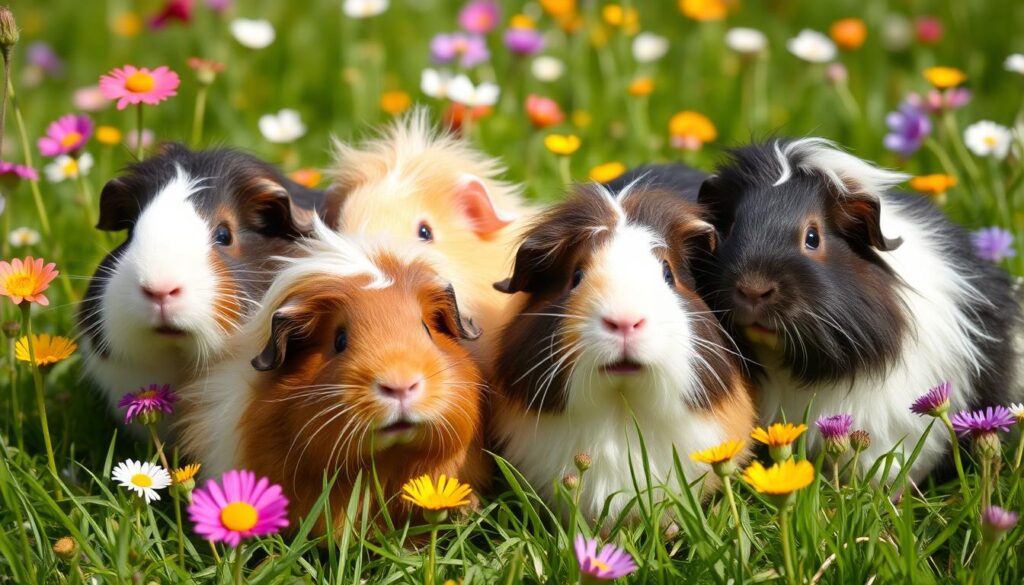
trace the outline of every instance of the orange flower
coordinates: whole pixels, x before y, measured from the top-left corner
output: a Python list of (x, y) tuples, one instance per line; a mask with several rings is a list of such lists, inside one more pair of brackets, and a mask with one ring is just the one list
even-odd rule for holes
[(602, 12), (602, 17), (605, 23), (612, 27), (621, 28), (631, 35), (639, 31), (639, 13), (636, 9), (631, 7), (627, 8), (617, 4), (610, 4), (603, 7)]
[(44, 264), (44, 259), (35, 259), (30, 256), (23, 260), (15, 258), (12, 262), (0, 261), (0, 295), (8, 296), (16, 304), (20, 304), (23, 300), (37, 303), (44, 306), (50, 302), (43, 293), (49, 286), (50, 282), (60, 273), (55, 270), (55, 263)]
[(526, 110), (532, 124), (537, 128), (545, 128), (559, 124), (564, 120), (564, 114), (556, 102), (548, 98), (532, 94), (527, 97), (526, 104)]
[(509, 28), (522, 29), (529, 29), (531, 30), (535, 28), (535, 21), (527, 15), (523, 14), (516, 14), (510, 18)]
[(400, 114), (409, 108), (412, 103), (411, 97), (406, 92), (400, 91), (387, 91), (382, 94), (380, 100), (380, 107), (386, 113), (393, 116)]
[(699, 21), (719, 21), (725, 19), (734, 3), (732, 0), (679, 0), (679, 8), (686, 17)]
[(690, 111), (683, 111), (672, 117), (669, 123), (669, 132), (672, 145), (676, 148), (687, 150), (699, 150), (706, 143), (714, 141), (717, 137), (717, 130), (711, 121), (705, 116), (699, 113)]
[(922, 176), (915, 177), (910, 180), (910, 185), (912, 189), (919, 192), (937, 196), (944, 194), (951, 188), (957, 184), (957, 178), (951, 175), (939, 174), (931, 174)]
[(576, 0), (540, 0), (541, 7), (549, 14), (555, 17), (566, 17), (575, 13), (576, 11)]
[(590, 172), (589, 176), (590, 180), (600, 183), (607, 183), (614, 180), (626, 172), (626, 166), (620, 162), (609, 162), (593, 167)]
[(640, 77), (631, 82), (628, 88), (628, 93), (633, 96), (646, 96), (651, 94), (654, 89), (654, 80), (650, 77)]
[(317, 169), (311, 168), (304, 168), (291, 172), (288, 177), (294, 181), (303, 186), (311, 189), (316, 187), (322, 181), (322, 174)]
[(833, 23), (830, 29), (830, 34), (832, 38), (839, 47), (845, 50), (851, 51), (859, 48), (864, 44), (867, 34), (867, 29), (865, 24), (860, 18), (843, 18)]
[(958, 86), (964, 82), (967, 78), (966, 74), (962, 71), (956, 68), (939, 66), (927, 68), (923, 72), (923, 77), (937, 89), (946, 89)]

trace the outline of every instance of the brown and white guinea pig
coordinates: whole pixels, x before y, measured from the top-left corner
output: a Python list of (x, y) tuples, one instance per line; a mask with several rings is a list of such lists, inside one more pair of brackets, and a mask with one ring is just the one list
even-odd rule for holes
[[(1013, 338), (1021, 329), (1021, 308), (1013, 298), (1007, 273), (975, 255), (968, 234), (923, 197), (889, 190), (906, 176), (884, 170), (842, 151), (823, 138), (779, 140), (739, 148), (700, 189), (699, 201), (708, 208), (722, 238), (706, 283), (709, 301), (757, 364), (761, 417), (767, 423), (783, 413), (791, 420), (802, 418), (807, 407), (812, 421), (821, 415), (851, 413), (857, 427), (870, 431), (873, 441), (862, 457), (868, 467), (902, 441), (901, 451), (908, 456), (931, 421), (909, 411), (914, 399), (944, 381), (952, 382), (952, 408), (956, 410), (1019, 400), (1021, 353)], [(933, 428), (910, 474), (918, 481), (948, 457), (950, 438), (943, 429)], [(821, 445), (818, 433), (808, 435), (812, 451)]]
[(258, 311), (229, 342), (232, 358), (221, 361), (181, 391), (184, 407), (178, 430), (183, 449), (203, 464), (203, 473), (213, 476), (230, 469), (246, 468), (281, 484), (292, 503), (293, 520), (305, 516), (322, 492), (323, 478), (339, 475), (329, 498), (339, 528), (358, 473), (366, 486), (375, 471), (391, 515), (406, 518), (411, 507), (398, 496), (405, 481), (421, 475), (456, 477), (477, 489), (484, 486), (491, 472), (482, 445), (485, 389), (479, 370), (462, 342), (479, 334), (459, 313), (454, 291), (421, 255), (406, 255), (389, 248), (360, 244), (317, 223), (317, 238), (304, 241), (305, 255), (287, 262), (267, 292)]
[(522, 187), (498, 179), (504, 168), (500, 162), (476, 150), (467, 142), (451, 134), (436, 132), (431, 126), (426, 110), (420, 109), (397, 122), (382, 136), (356, 147), (336, 142), (337, 163), (331, 192), (341, 199), (338, 229), (343, 232), (374, 236), (385, 236), (394, 241), (432, 249), (440, 255), (438, 270), (459, 292), (459, 300), (463, 310), (483, 330), (483, 338), (472, 345), (474, 353), (483, 364), (493, 347), (492, 333), (496, 333), (508, 318), (512, 298), (493, 290), (493, 283), (507, 276), (517, 240), (523, 227), (536, 212), (521, 197)]
[(99, 386), (113, 409), (125, 394), (152, 383), (178, 385), (206, 365), (268, 287), (276, 263), (270, 258), (292, 253), (296, 239), (311, 230), (312, 219), (324, 204), (324, 192), (308, 190), (285, 178), (275, 167), (247, 154), (232, 150), (193, 151), (172, 143), (155, 156), (130, 166), (125, 174), (108, 182), (101, 193), (99, 230), (128, 232), (125, 241), (102, 260), (90, 283), (78, 317), (86, 360), (86, 374)]
[[(495, 285), (501, 291), (526, 293), (519, 312), (502, 333), (494, 367), (493, 433), (500, 450), (547, 500), (553, 498), (553, 484), (573, 469), (574, 456), (585, 451), (593, 462), (582, 483), (581, 512), (595, 520), (610, 497), (609, 516), (614, 519), (635, 494), (634, 476), (642, 489), (668, 485), (677, 490), (680, 480), (693, 482), (709, 469), (688, 459), (691, 452), (750, 436), (755, 416), (747, 383), (720, 326), (698, 294), (691, 273), (691, 258), (714, 247), (714, 230), (694, 205), (669, 192), (633, 183), (616, 194), (598, 185), (579, 186), (568, 200), (546, 211), (527, 233), (516, 255), (512, 277)], [(637, 428), (641, 430), (648, 455), (653, 485), (648, 486)], [(686, 478), (674, 477), (674, 451), (679, 456)], [(655, 489), (654, 498), (662, 499), (663, 490)]]

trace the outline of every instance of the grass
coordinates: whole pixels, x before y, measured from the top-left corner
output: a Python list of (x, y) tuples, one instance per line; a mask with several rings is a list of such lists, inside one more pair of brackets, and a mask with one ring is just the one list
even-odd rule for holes
[[(566, 76), (554, 83), (539, 82), (529, 74), (529, 64), (504, 50), (497, 32), (489, 40), (494, 58), (471, 72), (474, 79), (498, 82), (503, 94), (491, 115), (474, 124), (471, 140), (509, 164), (509, 178), (525, 182), (531, 199), (553, 201), (564, 191), (562, 161), (543, 149), (545, 133), (577, 133), (584, 146), (568, 160), (570, 176), (583, 181), (593, 166), (614, 160), (632, 166), (653, 160), (681, 160), (709, 170), (726, 147), (775, 134), (827, 136), (869, 160), (917, 175), (944, 171), (959, 178), (944, 204), (950, 216), (970, 229), (996, 225), (1015, 232), (1017, 256), (1003, 263), (1015, 275), (1024, 275), (1024, 193), (1019, 153), (1002, 162), (974, 156), (962, 147), (962, 128), (984, 118), (1011, 127), (1021, 116), (1023, 76), (1002, 70), (1006, 55), (1024, 50), (1019, 37), (1024, 5), (992, 1), (888, 3), (880, 0), (744, 2), (725, 24), (684, 19), (673, 2), (637, 2), (641, 29), (671, 38), (669, 54), (653, 65), (633, 62), (628, 34), (601, 25), (601, 2), (581, 3), (583, 30), (566, 35), (534, 6), (539, 29), (550, 30), (546, 52), (568, 63)], [(447, 105), (418, 93), (419, 74), (429, 64), (428, 43), (434, 33), (455, 30), (458, 2), (394, 0), (385, 15), (361, 22), (343, 16), (339, 0), (238, 2), (230, 16), (268, 18), (277, 29), (277, 39), (267, 50), (248, 50), (231, 39), (225, 22), (197, 2), (193, 23), (132, 36), (113, 34), (126, 11), (142, 7), (144, 16), (156, 10), (158, 2), (17, 0), (10, 5), (23, 31), (12, 64), (17, 102), (31, 146), (49, 122), (72, 110), (72, 92), (125, 62), (143, 66), (169, 65), (183, 76), (178, 96), (146, 112), (146, 124), (160, 140), (190, 141), (198, 86), (184, 61), (194, 55), (221, 60), (227, 67), (209, 89), (201, 146), (240, 145), (288, 169), (329, 166), (329, 137), (359, 138), (390, 117), (379, 108), (381, 92), (401, 89), (440, 113)], [(111, 466), (127, 457), (151, 457), (152, 448), (127, 437), (81, 377), (78, 356), (46, 370), (44, 392), (59, 478), (48, 471), (31, 370), (14, 362), (9, 339), (0, 371), (0, 577), (14, 583), (230, 582), (236, 567), (235, 553), (221, 547), (217, 563), (209, 546), (185, 528), (179, 539), (173, 499), (144, 507), (109, 480)], [(911, 487), (902, 475), (885, 488), (865, 481), (836, 490), (824, 474), (799, 493), (789, 517), (796, 581), (817, 583), (914, 582), (1020, 583), (1024, 575), (1020, 526), (995, 544), (983, 544), (979, 525), (980, 475), (969, 465), (967, 490), (955, 484)], [(703, 504), (685, 485), (662, 486), (670, 498), (660, 505), (643, 493), (632, 503), (639, 521), (632, 525), (610, 518), (603, 539), (627, 548), (641, 567), (626, 583), (786, 582), (781, 535), (772, 504), (736, 480), (741, 539), (721, 496)], [(498, 459), (501, 480), (476, 511), (455, 517), (439, 528), (438, 578), (472, 583), (565, 583), (578, 579), (570, 538), (602, 523), (563, 520), (562, 511), (547, 506), (510, 466)], [(369, 499), (395, 496), (357, 489), (346, 513), (360, 528), (324, 538), (311, 538), (312, 517), (291, 534), (254, 540), (241, 549), (246, 579), (254, 583), (422, 583), (427, 528), (401, 518), (367, 519)], [(94, 139), (88, 147), (98, 164), (83, 182), (40, 183), (49, 232), (35, 246), (11, 249), (5, 258), (34, 254), (55, 262), (67, 278), (53, 282), (50, 307), (32, 307), (35, 332), (73, 335), (73, 314), (95, 265), (118, 241), (90, 229), (84, 193), (97, 197), (104, 182), (133, 157), (127, 145), (101, 146)], [(936, 125), (932, 139), (905, 161), (882, 148), (886, 117), (910, 91), (928, 90), (920, 71), (937, 63), (965, 70), (973, 101)], [(848, 86), (836, 87), (825, 82), (823, 66), (804, 63), (785, 51), (785, 41), (804, 28), (826, 31), (833, 20), (860, 16), (869, 29), (865, 46), (838, 56), (849, 72)], [(890, 14), (939, 16), (946, 28), (942, 42), (891, 51), (883, 40)], [(668, 119), (680, 110), (698, 110), (715, 124), (719, 138), (695, 153), (674, 151), (667, 142)], [(259, 135), (257, 119), (286, 106), (300, 110), (309, 132), (295, 143), (274, 146)], [(731, 26), (754, 26), (769, 35), (770, 53), (753, 61), (741, 59), (722, 44), (725, 31)], [(8, 201), (2, 222), (41, 229), (40, 214), (28, 184), (1, 191)], [(522, 106), (530, 92), (557, 100), (569, 120), (549, 130), (531, 129)], [(993, 501), (1013, 511), (1024, 509), (1024, 486), (1008, 446)], [(26, 45), (40, 38), (52, 44), (65, 63), (62, 74), (34, 80), (25, 60)], [(106, 108), (91, 115), (97, 123), (131, 130), (135, 112)], [(24, 160), (15, 114), (8, 113), (4, 160)], [(635, 98), (625, 90), (635, 77), (650, 75), (655, 82), (653, 95)], [(51, 547), (65, 535), (74, 539), (79, 553), (63, 559)], [(3, 320), (19, 319), (18, 308), (3, 299)], [(660, 518), (673, 517), (675, 534), (665, 534)], [(520, 3), (502, 1), (506, 17)], [(44, 165), (33, 145), (30, 152), (38, 169)], [(572, 496), (563, 488), (563, 512)]]

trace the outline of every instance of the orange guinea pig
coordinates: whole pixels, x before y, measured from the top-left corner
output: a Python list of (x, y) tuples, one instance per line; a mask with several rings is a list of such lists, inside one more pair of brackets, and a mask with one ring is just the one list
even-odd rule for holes
[(249, 469), (282, 485), (290, 501), (293, 523), (306, 516), (322, 492), (323, 478), (338, 475), (329, 499), (336, 528), (340, 527), (358, 473), (366, 483), (375, 471), (392, 516), (405, 519), (411, 507), (398, 496), (404, 483), (421, 475), (456, 477), (479, 490), (490, 476), (489, 461), (482, 448), (485, 391), (481, 375), (462, 342), (479, 334), (471, 322), (460, 317), (454, 291), (421, 255), (404, 255), (389, 249), (356, 242), (316, 222), (316, 238), (303, 242), (305, 256), (289, 260), (270, 287), (258, 312), (231, 341), (232, 359), (218, 365), (181, 391), (185, 409), (180, 426), (185, 450), (203, 464), (206, 475), (217, 475), (230, 469)]
[(507, 276), (521, 231), (537, 212), (522, 200), (522, 186), (499, 180), (504, 165), (451, 134), (434, 132), (425, 110), (417, 110), (391, 127), (384, 135), (357, 146), (336, 143), (334, 183), (328, 192), (340, 202), (340, 216), (328, 218), (337, 222), (340, 232), (385, 236), (390, 240), (437, 251), (439, 273), (456, 287), (463, 310), (482, 328), (483, 338), (473, 345), (473, 353), (487, 364), (496, 334), (511, 317), (509, 310), (516, 299), (495, 291), (491, 284)]

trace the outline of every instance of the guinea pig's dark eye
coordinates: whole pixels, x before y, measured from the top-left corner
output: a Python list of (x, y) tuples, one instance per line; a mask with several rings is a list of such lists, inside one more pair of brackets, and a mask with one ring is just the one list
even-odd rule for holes
[(805, 247), (811, 250), (816, 250), (820, 245), (821, 239), (817, 228), (813, 226), (807, 228), (805, 239)]
[(575, 289), (581, 282), (583, 278), (583, 269), (578, 269), (573, 273), (570, 288)]
[(674, 286), (675, 282), (674, 276), (670, 265), (668, 261), (663, 261), (662, 265), (663, 271), (663, 277), (666, 283), (670, 286)]
[(429, 224), (425, 222), (420, 222), (417, 233), (418, 237), (421, 241), (427, 242), (431, 242), (434, 238), (432, 230)]
[(348, 341), (347, 330), (344, 328), (339, 328), (336, 333), (335, 342), (335, 349), (337, 353), (343, 352), (347, 347)]
[(232, 244), (232, 234), (228, 226), (224, 224), (219, 224), (215, 230), (214, 235), (214, 241), (217, 245), (226, 246)]

